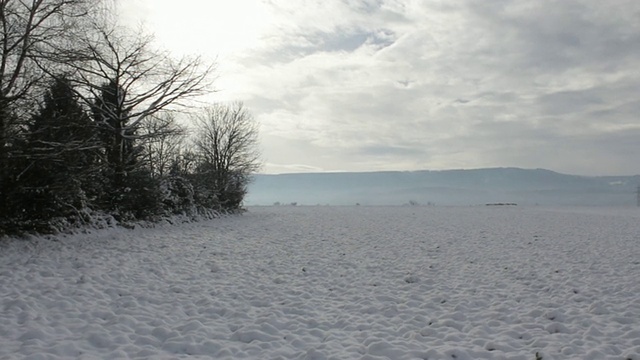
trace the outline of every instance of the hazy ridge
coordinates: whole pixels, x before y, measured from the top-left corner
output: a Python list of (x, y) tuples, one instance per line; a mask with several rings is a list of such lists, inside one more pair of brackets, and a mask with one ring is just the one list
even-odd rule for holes
[(246, 199), (246, 205), (270, 205), (277, 202), (283, 204), (320, 205), (402, 205), (412, 201), (420, 204), (453, 205), (473, 205), (491, 203), (515, 203), (525, 205), (581, 205), (636, 206), (636, 189), (640, 182), (640, 176), (582, 176), (563, 174), (543, 169), (497, 168), (433, 171), (326, 173), (306, 173), (267, 175), (256, 175)]

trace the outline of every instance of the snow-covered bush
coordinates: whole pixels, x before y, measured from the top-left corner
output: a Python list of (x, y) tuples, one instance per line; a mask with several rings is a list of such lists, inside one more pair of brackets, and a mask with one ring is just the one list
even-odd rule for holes
[(175, 175), (171, 175), (161, 180), (160, 185), (160, 190), (162, 194), (162, 203), (164, 208), (168, 214), (181, 215), (192, 215), (196, 213), (196, 207), (194, 197), (194, 188), (190, 181), (183, 177)]

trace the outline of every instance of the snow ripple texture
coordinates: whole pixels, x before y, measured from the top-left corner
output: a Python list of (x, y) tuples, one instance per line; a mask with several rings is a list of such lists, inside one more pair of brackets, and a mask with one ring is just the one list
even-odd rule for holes
[(207, 222), (136, 230), (111, 229), (64, 237), (4, 241), (0, 248), (0, 359), (118, 359), (127, 358), (178, 359), (518, 359), (598, 359), (640, 360), (640, 213), (639, 209), (480, 207), (256, 207), (243, 216), (222, 218)]

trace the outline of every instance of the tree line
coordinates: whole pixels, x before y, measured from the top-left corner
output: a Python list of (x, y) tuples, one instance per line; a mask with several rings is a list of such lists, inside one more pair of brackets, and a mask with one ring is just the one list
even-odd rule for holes
[[(0, 0), (0, 235), (27, 231), (48, 232), (92, 222), (101, 217), (118, 221), (153, 220), (174, 215), (197, 216), (240, 210), (251, 174), (259, 168), (257, 125), (242, 103), (206, 105), (192, 112), (191, 100), (211, 92), (211, 75), (215, 68), (198, 57), (173, 58), (170, 53), (154, 49), (152, 37), (133, 32), (118, 25), (116, 16), (106, 3), (96, 0)], [(175, 120), (180, 116), (188, 118), (194, 126), (186, 127)]]

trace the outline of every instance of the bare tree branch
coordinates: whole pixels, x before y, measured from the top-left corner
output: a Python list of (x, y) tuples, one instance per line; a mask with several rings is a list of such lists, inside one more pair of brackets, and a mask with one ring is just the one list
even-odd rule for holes
[(126, 127), (135, 128), (146, 118), (171, 107), (183, 105), (190, 99), (212, 92), (211, 83), (214, 64), (205, 64), (201, 58), (184, 58), (176, 61), (166, 52), (153, 51), (151, 36), (131, 36), (123, 33), (116, 27), (104, 28), (94, 23), (96, 28), (93, 34), (86, 35), (83, 41), (83, 47), (67, 65), (77, 74), (76, 87), (87, 92), (79, 94), (88, 105), (95, 100), (96, 90), (106, 83), (113, 83), (125, 94), (118, 105), (118, 114), (112, 113), (107, 116), (122, 116), (121, 121)]

